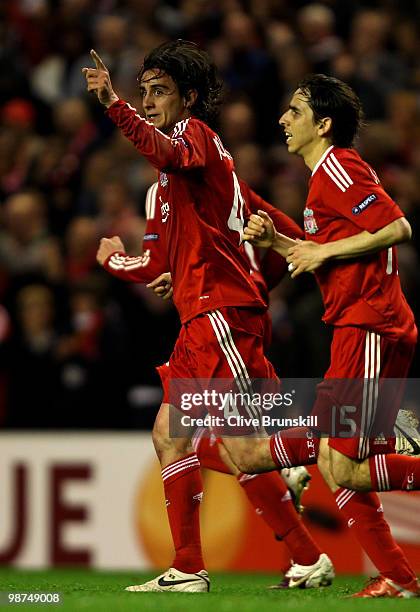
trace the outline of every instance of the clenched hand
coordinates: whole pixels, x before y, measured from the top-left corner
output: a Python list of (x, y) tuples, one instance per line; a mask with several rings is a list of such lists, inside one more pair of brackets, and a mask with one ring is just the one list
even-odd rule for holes
[(170, 299), (173, 294), (173, 289), (171, 277), (171, 274), (168, 272), (162, 274), (152, 281), (151, 283), (147, 284), (147, 287), (153, 289), (154, 293), (160, 297), (164, 300)]
[(252, 214), (249, 219), (247, 225), (244, 229), (243, 240), (247, 240), (257, 247), (271, 247), (276, 234), (273, 222), (269, 215), (265, 211), (259, 210), (257, 214)]
[(111, 238), (102, 238), (97, 252), (96, 258), (99, 264), (103, 266), (108, 257), (113, 253), (118, 252), (125, 252), (125, 248), (119, 236), (114, 236)]

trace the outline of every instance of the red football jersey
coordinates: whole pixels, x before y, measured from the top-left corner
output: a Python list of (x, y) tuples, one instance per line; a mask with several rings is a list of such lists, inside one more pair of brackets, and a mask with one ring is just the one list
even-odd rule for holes
[[(165, 248), (162, 242), (162, 223), (160, 214), (156, 210), (156, 198), (158, 183), (154, 183), (149, 189), (146, 196), (146, 226), (143, 241), (143, 256), (130, 256), (122, 252), (115, 252), (108, 257), (104, 266), (110, 273), (123, 280), (141, 283), (149, 283), (163, 273), (169, 270)], [(273, 250), (268, 249), (261, 261), (258, 251), (247, 241), (244, 246), (248, 261), (249, 272), (257, 285), (264, 300), (268, 300), (268, 291), (279, 283), (287, 271), (287, 263), (285, 259)], [(303, 231), (292, 219), (257, 195), (244, 181), (240, 180), (240, 187), (251, 213), (257, 213), (259, 209), (266, 211), (273, 220), (275, 226), (278, 231), (292, 238), (304, 238)]]
[[(404, 215), (401, 210), (383, 189), (376, 174), (354, 149), (345, 149), (331, 146), (315, 166), (309, 184), (309, 192), (304, 213), (304, 226), (307, 239), (322, 243), (346, 238), (365, 230), (373, 233)], [(396, 249), (393, 247), (376, 253), (355, 259), (329, 261), (316, 272), (325, 307), (324, 321), (337, 326), (353, 325), (391, 337), (398, 337), (415, 332), (414, 316), (403, 295), (398, 274)]]
[(183, 323), (204, 312), (226, 306), (267, 308), (249, 271), (249, 265), (244, 246), (241, 241), (244, 220), (249, 213), (234, 168), (232, 157), (225, 149), (216, 133), (200, 120), (192, 118), (177, 122), (170, 138), (138, 115), (136, 110), (120, 99), (107, 110), (108, 115), (140, 152), (145, 157), (160, 171), (157, 191), (156, 212), (161, 215), (162, 237), (173, 282), (174, 292), (173, 298)]

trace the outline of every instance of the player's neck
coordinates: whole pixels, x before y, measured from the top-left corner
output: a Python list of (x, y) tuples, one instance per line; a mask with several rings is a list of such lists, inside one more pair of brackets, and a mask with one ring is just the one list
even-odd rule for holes
[(324, 154), (326, 150), (330, 147), (332, 143), (326, 139), (322, 139), (313, 146), (310, 151), (307, 152), (303, 157), (305, 163), (312, 172), (318, 162)]

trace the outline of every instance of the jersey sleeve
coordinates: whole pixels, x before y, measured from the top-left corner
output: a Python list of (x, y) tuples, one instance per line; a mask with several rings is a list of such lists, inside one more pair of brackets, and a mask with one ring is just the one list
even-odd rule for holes
[(107, 115), (145, 158), (159, 170), (185, 170), (204, 167), (206, 163), (208, 136), (204, 125), (196, 119), (192, 118), (181, 121), (175, 125), (171, 138), (165, 134), (139, 115), (136, 109), (122, 100), (119, 100), (108, 108)]
[(166, 251), (163, 244), (161, 232), (161, 223), (157, 215), (155, 217), (155, 203), (156, 199), (157, 183), (155, 183), (148, 191), (146, 198), (146, 224), (145, 233), (143, 237), (143, 254), (140, 256), (130, 256), (122, 252), (116, 252), (111, 254), (104, 263), (104, 267), (107, 271), (121, 280), (134, 282), (144, 284), (151, 282), (161, 274), (169, 271), (169, 266), (166, 257)]
[[(272, 219), (277, 231), (282, 233), (291, 238), (295, 238), (304, 239), (304, 233), (294, 220), (289, 217), (284, 213), (267, 202), (246, 185), (242, 182), (248, 196), (248, 203), (251, 213), (257, 214), (259, 210), (264, 210)], [(285, 259), (278, 253), (269, 248), (261, 258), (260, 265), (260, 270), (269, 291), (278, 285), (287, 272), (288, 265)]]
[(254, 209), (252, 203), (251, 208), (251, 212), (256, 212), (260, 209), (265, 211), (271, 218), (277, 231), (293, 239), (304, 239), (304, 233), (294, 220), (284, 213), (255, 194), (254, 194), (258, 199), (258, 208)]
[(362, 231), (368, 231), (374, 233), (404, 215), (400, 208), (384, 190), (376, 174), (367, 163), (358, 158), (339, 156), (332, 152), (326, 159), (319, 170), (320, 174), (322, 198), (325, 205), (339, 215), (348, 219)]

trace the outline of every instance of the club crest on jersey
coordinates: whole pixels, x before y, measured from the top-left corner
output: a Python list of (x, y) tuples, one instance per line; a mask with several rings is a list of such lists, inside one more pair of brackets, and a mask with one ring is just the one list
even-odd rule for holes
[(160, 172), (159, 177), (160, 184), (163, 188), (167, 186), (169, 181), (168, 178), (167, 174), (163, 172)]
[(304, 227), (306, 232), (310, 234), (315, 234), (318, 230), (319, 229), (317, 225), (316, 221), (314, 217), (314, 212), (313, 210), (309, 208), (305, 208), (304, 211)]

